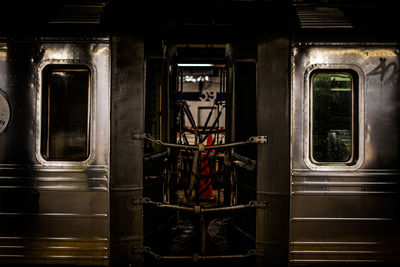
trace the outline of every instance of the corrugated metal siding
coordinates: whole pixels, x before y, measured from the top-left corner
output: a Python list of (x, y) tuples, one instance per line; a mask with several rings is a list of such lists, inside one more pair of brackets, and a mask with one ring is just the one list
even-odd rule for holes
[(400, 260), (398, 234), (399, 219), (396, 211), (393, 207), (393, 203), (398, 203), (400, 199), (398, 178), (399, 174), (396, 170), (383, 173), (385, 174), (371, 172), (355, 173), (351, 176), (347, 173), (327, 177), (322, 173), (317, 174), (309, 172), (297, 171), (293, 173), (291, 187), (291, 197), (292, 207), (291, 226), (292, 236), (290, 244), (290, 263), (332, 262), (391, 262)]
[(49, 16), (48, 23), (53, 24), (99, 24), (104, 11), (106, 5), (105, 1), (99, 0), (93, 1), (87, 1), (83, 2), (75, 1), (65, 1), (54, 9)]
[(296, 6), (296, 11), (299, 21), (301, 28), (353, 28), (353, 26), (349, 20), (346, 17), (342, 11), (338, 8), (328, 7), (324, 7)]

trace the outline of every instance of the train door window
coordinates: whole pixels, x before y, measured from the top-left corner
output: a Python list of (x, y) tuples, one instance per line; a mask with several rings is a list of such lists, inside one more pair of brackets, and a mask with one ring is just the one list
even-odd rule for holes
[(87, 66), (64, 65), (50, 65), (45, 67), (42, 73), (42, 106), (41, 153), (44, 159), (55, 161), (82, 161), (88, 158), (89, 154), (89, 124), (90, 108), (89, 100), (90, 84), (90, 70)]
[(355, 101), (356, 97), (355, 82), (356, 76), (351, 72), (323, 72), (319, 71), (312, 74), (311, 85), (311, 150), (312, 160), (316, 163), (341, 163), (352, 164), (356, 158), (355, 143), (355, 137), (356, 125), (355, 121), (356, 115), (356, 105)]

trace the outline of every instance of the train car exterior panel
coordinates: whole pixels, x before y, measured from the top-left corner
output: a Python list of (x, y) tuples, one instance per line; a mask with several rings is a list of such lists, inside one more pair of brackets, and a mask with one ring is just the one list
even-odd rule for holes
[(144, 257), (142, 251), (143, 245), (143, 205), (134, 204), (134, 199), (140, 199), (143, 195), (143, 140), (133, 140), (132, 135), (144, 131), (144, 89), (144, 45), (142, 39), (117, 34), (112, 37), (112, 77), (111, 114), (111, 173), (112, 179), (110, 187), (111, 191), (110, 202), (112, 231), (111, 236), (111, 252), (112, 264), (124, 264), (128, 262), (141, 265)]
[[(0, 258), (2, 262), (59, 263), (68, 263), (72, 261), (77, 264), (107, 265), (109, 258), (109, 105), (109, 81), (110, 77), (109, 46), (107, 37), (89, 40), (38, 39), (32, 40), (6, 40), (1, 46), (0, 60), (2, 75), (0, 87), (8, 97), (12, 112), (12, 118), (0, 141), (3, 148), (0, 158), (0, 213), (1, 221)], [(76, 66), (85, 66), (90, 72), (88, 99), (88, 157), (83, 160), (60, 160), (46, 159), (41, 151), (43, 115), (42, 103), (43, 91), (47, 89), (44, 85), (44, 69), (49, 66), (61, 69), (60, 76), (68, 74), (61, 71), (71, 69), (75, 70)]]
[[(345, 44), (295, 43), (292, 50), (292, 125), (290, 243), (289, 259), (292, 264), (320, 262), (395, 262), (399, 260), (398, 256), (400, 248), (398, 228), (400, 224), (398, 210), (400, 175), (398, 168), (399, 152), (399, 88), (397, 68), (398, 64), (398, 51), (394, 44)], [(347, 137), (351, 145), (347, 144), (348, 150), (354, 151), (354, 157), (349, 161), (333, 160), (319, 161), (312, 158), (317, 156), (313, 151), (315, 141), (312, 137), (316, 132), (312, 130), (317, 124), (313, 119), (313, 101), (318, 92), (311, 96), (314, 84), (315, 73), (340, 73), (335, 78), (331, 78), (331, 84), (336, 83), (336, 88), (331, 89), (338, 100), (340, 92), (346, 90), (339, 87), (341, 77), (352, 76), (353, 103), (352, 127), (353, 137)]]
[(290, 86), (287, 71), (290, 67), (289, 60), (290, 41), (288, 36), (279, 36), (258, 44), (257, 81), (257, 135), (267, 135), (270, 141), (268, 145), (259, 145), (257, 153), (257, 200), (266, 201), (268, 209), (257, 209), (257, 225), (256, 248), (265, 252), (266, 256), (258, 265), (262, 266), (268, 263), (281, 264), (287, 261), (289, 215), (287, 211), (289, 207), (289, 183), (290, 117)]

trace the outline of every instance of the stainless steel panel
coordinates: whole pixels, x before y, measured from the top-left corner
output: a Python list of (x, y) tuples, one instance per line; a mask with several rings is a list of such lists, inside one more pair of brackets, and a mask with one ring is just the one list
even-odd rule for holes
[[(289, 259), (291, 264), (349, 262), (384, 262), (393, 263), (399, 261), (400, 249), (400, 225), (398, 204), (400, 199), (400, 151), (399, 147), (400, 111), (398, 73), (399, 57), (395, 44), (373, 44), (339, 43), (335, 44), (311, 43), (295, 43), (292, 49), (292, 123), (291, 132), (292, 136), (291, 153), (290, 242)], [(358, 142), (355, 146), (359, 153), (358, 158), (354, 164), (331, 164), (319, 165), (311, 162), (309, 152), (309, 80), (310, 70), (320, 69), (350, 69), (357, 72), (359, 96), (358, 103), (359, 123)]]
[(1, 258), (2, 263), (18, 263), (41, 264), (45, 263), (54, 264), (75, 264), (90, 265), (95, 263), (105, 265), (108, 263), (108, 256), (107, 256), (109, 248), (108, 243), (108, 239), (102, 238), (52, 238), (48, 237), (44, 238), (40, 237), (30, 237), (18, 235), (16, 236), (0, 237), (2, 257)]
[[(110, 60), (108, 39), (54, 39), (39, 38), (28, 40), (14, 40), (1, 44), (0, 61), (0, 87), (9, 97), (13, 114), (9, 127), (0, 138), (0, 213), (0, 263), (69, 263), (99, 265), (107, 265), (109, 261), (109, 123)], [(41, 95), (42, 85), (41, 71), (47, 64), (84, 64), (91, 69), (90, 108), (90, 157), (84, 162), (61, 161), (46, 161), (40, 154)]]
[(256, 228), (256, 248), (265, 252), (265, 256), (259, 264), (260, 266), (269, 263), (282, 265), (287, 263), (288, 236), (289, 226), (288, 218), (289, 198), (290, 134), (290, 114), (289, 110), (290, 104), (290, 90), (287, 72), (289, 60), (290, 43), (287, 37), (284, 36), (258, 43), (257, 82), (257, 135), (267, 135), (270, 143), (258, 145), (257, 150), (257, 200), (266, 201), (268, 209), (257, 209)]
[(143, 196), (143, 140), (133, 140), (132, 133), (144, 131), (144, 46), (142, 40), (130, 37), (115, 35), (112, 39), (112, 50), (113, 58), (112, 62), (113, 74), (112, 97), (111, 102), (112, 106), (111, 113), (112, 118), (111, 153), (111, 172), (112, 176), (111, 191), (111, 224), (113, 229), (111, 237), (111, 255), (113, 264), (131, 264), (140, 265), (143, 259), (140, 249), (143, 245), (143, 207), (135, 204), (131, 209), (129, 199)]

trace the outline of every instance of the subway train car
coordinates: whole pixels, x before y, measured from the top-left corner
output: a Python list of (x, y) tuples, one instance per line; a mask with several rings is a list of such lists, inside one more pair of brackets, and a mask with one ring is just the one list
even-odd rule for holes
[[(0, 264), (17, 265), (158, 266), (209, 265), (254, 266), (333, 266), (355, 264), (396, 265), (400, 263), (400, 77), (399, 3), (391, 1), (367, 1), (368, 5), (354, 1), (198, 1), (194, 9), (181, 1), (151, 1), (139, 4), (97, 0), (85, 1), (64, 0), (54, 4), (39, 0), (10, 2), (1, 21), (4, 26), (0, 33)], [(21, 28), (10, 27), (20, 21)]]

